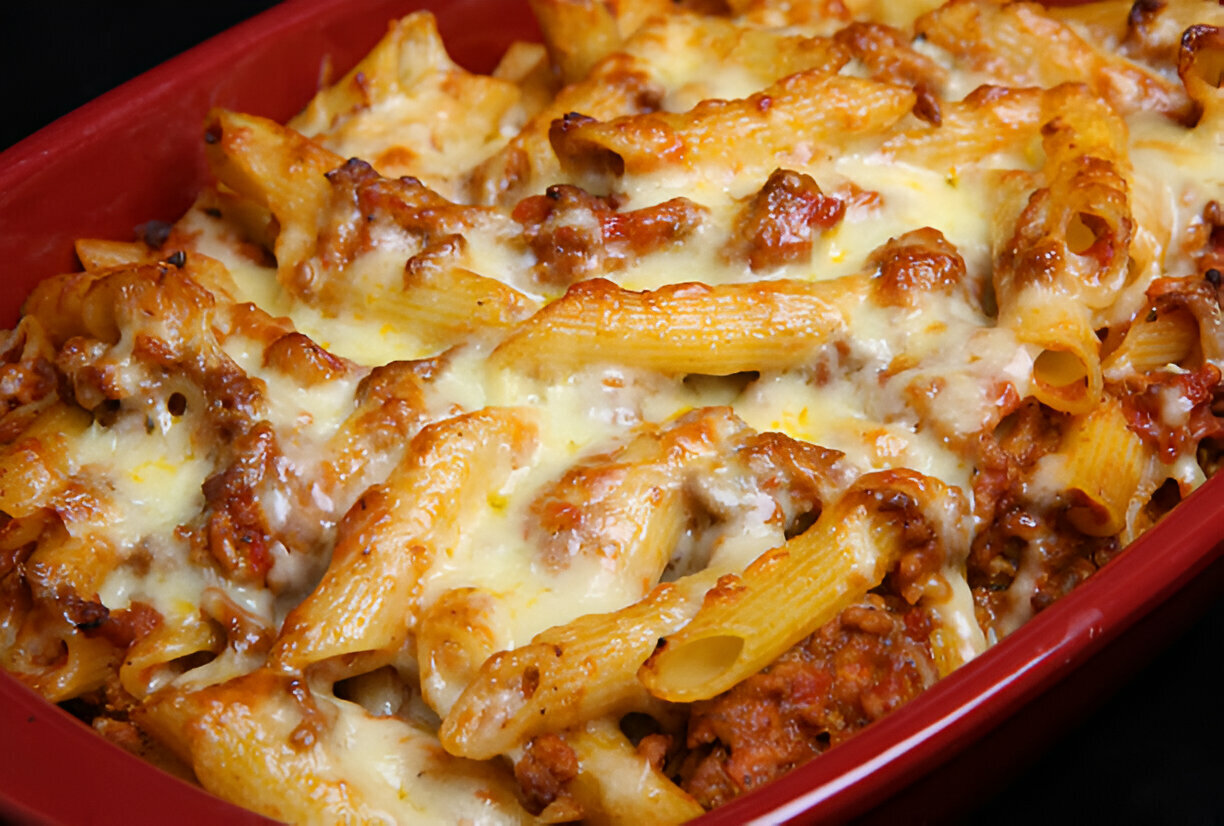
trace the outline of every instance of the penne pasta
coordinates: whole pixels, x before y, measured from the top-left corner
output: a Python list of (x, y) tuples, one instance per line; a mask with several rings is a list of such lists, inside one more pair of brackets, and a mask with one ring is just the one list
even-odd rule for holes
[(654, 650), (658, 640), (686, 624), (698, 607), (702, 582), (708, 587), (708, 577), (697, 576), (681, 585), (661, 584), (641, 601), (612, 614), (585, 616), (537, 636), (529, 645), (492, 655), (443, 720), (438, 734), (447, 752), (482, 760), (510, 750), (542, 732), (562, 730), (608, 714), (622, 714), (639, 707), (650, 707), (649, 694), (633, 677)]
[(1103, 388), (1098, 342), (1087, 314), (1080, 306), (1066, 303), (1065, 296), (1055, 289), (1030, 286), (1011, 298), (1006, 310), (1000, 313), (1000, 321), (1016, 329), (1018, 339), (1039, 348), (1032, 370), (1034, 396), (1051, 407), (1067, 412), (1082, 412), (1096, 406)]
[[(1219, 8), (1190, 0), (1055, 5), (984, 0), (529, 0), (540, 38), (483, 54), (528, 20), (414, 12), (390, 24), (367, 56), (320, 88), (289, 124), (214, 107), (199, 139), (211, 181), (174, 224), (116, 209), (135, 238), (77, 240), (81, 270), (41, 281), (0, 341), (0, 666), (110, 739), (241, 806), (288, 823), (683, 823), (836, 748), (990, 649), (1101, 569), (1224, 465), (1224, 173)], [(369, 15), (351, 9), (346, 28), (366, 32)]]
[(339, 166), (344, 160), (294, 131), (266, 119), (216, 109), (212, 114), (206, 130), (206, 146), (210, 167), (220, 183), (271, 212), (279, 225), (274, 250), (282, 283), (293, 292), (294, 269), (313, 253), (317, 240), (319, 216), (331, 192), (325, 174)]
[(1143, 373), (1185, 363), (1196, 352), (1199, 336), (1198, 326), (1192, 315), (1184, 311), (1177, 311), (1160, 314), (1153, 311), (1131, 326), (1119, 347), (1101, 364), (1105, 374)]
[[(363, 735), (372, 722), (359, 707), (337, 700), (313, 700), (298, 679), (268, 671), (258, 671), (228, 684), (189, 693), (165, 691), (142, 710), (142, 722), (163, 734), (207, 788), (272, 818), (300, 822), (313, 822), (321, 811), (331, 818), (358, 820), (391, 814), (401, 820), (408, 818), (421, 822), (443, 823), (448, 816), (446, 806), (436, 798), (395, 794), (367, 781), (354, 784), (347, 776), (344, 738)], [(402, 721), (386, 720), (382, 723), (394, 729), (402, 757), (390, 771), (401, 772), (403, 781), (417, 773), (444, 773), (455, 780), (454, 790), (472, 801), (465, 808), (500, 823), (526, 823), (504, 776), (495, 769), (457, 760), (438, 752), (419, 731)], [(292, 789), (289, 795), (278, 794), (278, 789)]]
[(1066, 458), (1067, 485), (1073, 499), (1067, 515), (1079, 529), (1088, 535), (1103, 536), (1115, 535), (1125, 527), (1129, 510), (1146, 470), (1147, 453), (1140, 438), (1129, 429), (1120, 405), (1111, 402), (1074, 421), (1064, 437), (1062, 451)]
[[(332, 561), (318, 586), (287, 618), (272, 653), (273, 662), (284, 668), (297, 669), (342, 655), (373, 651), (394, 652), (402, 645), (415, 620), (414, 593), (421, 575), (455, 540), (465, 514), (483, 502), (485, 493), (497, 487), (521, 456), (532, 448), (534, 426), (517, 410), (488, 410), (440, 422), (421, 431), (387, 482), (368, 490), (347, 513)], [(339, 623), (330, 618), (346, 615), (353, 606), (361, 606), (361, 614)], [(445, 522), (434, 517), (441, 514), (451, 514)]]
[[(587, 725), (584, 729), (572, 733), (567, 740), (579, 760), (579, 771), (571, 786), (573, 795), (591, 823), (610, 822), (603, 813), (615, 813), (616, 818), (627, 817), (662, 824), (679, 824), (700, 816), (703, 811), (699, 804), (680, 789), (636, 750), (626, 736), (609, 720), (600, 720)], [(637, 778), (637, 783), (623, 783), (624, 778)]]
[(931, 496), (925, 488), (938, 483), (912, 475), (887, 472), (863, 476), (805, 532), (759, 558), (740, 575), (723, 577), (705, 596), (701, 609), (682, 629), (664, 638), (638, 675), (653, 695), (672, 702), (693, 702), (717, 695), (764, 667), (879, 583), (905, 549), (904, 524), (900, 513)]
[[(840, 144), (843, 136), (869, 137), (890, 128), (914, 107), (915, 97), (911, 89), (829, 73), (818, 68), (786, 77), (751, 98), (731, 101), (706, 101), (687, 114), (654, 113), (622, 117), (605, 123), (581, 117), (562, 122), (551, 134), (552, 144), (564, 170), (597, 182), (629, 176), (646, 175), (671, 166), (695, 174), (706, 167), (732, 174), (754, 174), (785, 162), (793, 133), (805, 135), (804, 152), (819, 152), (824, 147)], [(744, 141), (732, 147), (722, 137), (734, 125)]]
[(56, 403), (43, 410), (19, 436), (17, 441), (3, 448), (3, 461), (0, 465), (0, 509), (10, 516), (18, 519), (30, 516), (43, 508), (54, 508), (69, 479), (67, 444), (74, 437), (80, 435), (89, 424), (89, 416), (79, 409)]
[[(533, 373), (550, 374), (575, 371), (590, 365), (616, 363), (674, 374), (693, 373), (723, 375), (765, 368), (781, 368), (809, 360), (836, 337), (843, 325), (839, 304), (847, 300), (854, 281), (818, 283), (779, 281), (717, 287), (698, 284), (679, 284), (653, 292), (632, 293), (604, 280), (594, 279), (577, 284), (563, 296), (526, 321), (499, 345), (491, 358), (493, 365), (519, 365)], [(727, 319), (725, 326), (710, 328), (710, 318)], [(718, 352), (707, 348), (717, 340)]]
[[(1186, 101), (1181, 91), (1159, 74), (1099, 49), (1082, 38), (1070, 27), (1041, 12), (1037, 7), (1025, 3), (999, 4), (984, 0), (947, 4), (919, 18), (914, 25), (918, 33), (1002, 85), (1017, 86), (1038, 85), (1049, 88), (1074, 79), (1081, 79), (1118, 111), (1124, 114), (1142, 109), (1153, 110), (1176, 117), (1185, 111)], [(1043, 54), (1041, 61), (1031, 61), (1021, 55)]]

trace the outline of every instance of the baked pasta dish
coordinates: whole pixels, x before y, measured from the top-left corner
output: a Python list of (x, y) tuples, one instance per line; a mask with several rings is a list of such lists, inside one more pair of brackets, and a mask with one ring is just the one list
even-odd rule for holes
[(79, 240), (81, 270), (41, 282), (0, 350), (0, 662), (20, 681), (89, 722), (100, 735), (237, 804), (290, 823), (675, 823), (689, 820), (833, 748), (991, 647), (1106, 564), (1218, 469), (1224, 441), (1224, 92), (1224, 7), (1200, 0), (1139, 0), (1050, 9), (1031, 3), (846, 0), (532, 0), (543, 43), (515, 43), (487, 76), (453, 63), (428, 12), (394, 21), (371, 53), (285, 125), (239, 111), (211, 111), (199, 134), (214, 182), (176, 223), (145, 223), (137, 241)]

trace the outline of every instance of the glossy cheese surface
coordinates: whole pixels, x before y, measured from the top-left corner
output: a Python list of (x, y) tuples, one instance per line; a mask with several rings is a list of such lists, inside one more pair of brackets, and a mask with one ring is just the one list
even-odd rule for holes
[[(829, 620), (798, 635), (742, 684), (746, 693), (832, 640), (873, 633), (920, 648), (919, 661), (887, 666), (887, 679), (928, 684), (1014, 631), (1074, 577), (1088, 575), (1215, 470), (1221, 429), (1213, 412), (1224, 354), (1217, 289), (1224, 145), (1218, 90), (1204, 91), (1132, 43), (1125, 57), (1085, 45), (1083, 84), (1139, 72), (1136, 86), (1069, 86), (988, 60), (944, 19), (973, 9), (1000, 29), (1037, 14), (1071, 43), (1097, 36), (1095, 18), (1046, 18), (1036, 7), (955, 2), (942, 10), (854, 7), (805, 18), (797, 4), (733, 3), (740, 16), (598, 10), (620, 39), (579, 75), (559, 47), (518, 46), (491, 77), (473, 76), (449, 61), (426, 14), (399, 21), (371, 56), (285, 127), (215, 113), (207, 142), (218, 181), (158, 244), (81, 248), (87, 273), (37, 295), (12, 341), (46, 341), (62, 387), (5, 446), (6, 542), (26, 549), (0, 625), (6, 666), (55, 701), (83, 696), (168, 745), (156, 759), (187, 768), (210, 791), (291, 822), (619, 822), (615, 785), (636, 772), (638, 797), (671, 801), (678, 820), (724, 800), (678, 763), (730, 752), (675, 720), (696, 713), (651, 684), (652, 645), (632, 669), (636, 683), (592, 710), (609, 665), (593, 654), (582, 665), (592, 685), (554, 702), (575, 724), (535, 723), (489, 760), (459, 722), (481, 696), (492, 714), (530, 699), (542, 676), (498, 682), (496, 668), (538, 646), (567, 647), (584, 623), (661, 604), (651, 640), (682, 640), (685, 626), (788, 562), (836, 504), (872, 538), (898, 529), (901, 548), (873, 582), (848, 573)], [(1036, 243), (1026, 232), (1067, 169), (1088, 170), (1064, 195), (1103, 188)], [(1097, 432), (1112, 432), (1130, 488), (1085, 484)], [(668, 737), (668, 760), (627, 739), (627, 714), (650, 716)], [(1148, 365), (1140, 327), (1163, 318), (1185, 346)], [(1068, 99), (1108, 109), (1110, 126), (1076, 124)], [(799, 83), (818, 84), (832, 114), (807, 111)], [(938, 141), (957, 128), (983, 142), (950, 154)], [(863, 109), (837, 96), (869, 88), (880, 100)], [(36, 424), (65, 409), (70, 425), (50, 435)], [(681, 367), (650, 360), (685, 341)], [(112, 319), (90, 301), (113, 286)], [(1181, 117), (1155, 110), (1165, 97), (1185, 102)], [(1123, 207), (1106, 216), (1106, 180)], [(1063, 402), (1083, 383), (1092, 403)], [(853, 667), (829, 653), (837, 680)], [(702, 703), (735, 702), (741, 686)], [(68, 666), (44, 653), (62, 642)]]

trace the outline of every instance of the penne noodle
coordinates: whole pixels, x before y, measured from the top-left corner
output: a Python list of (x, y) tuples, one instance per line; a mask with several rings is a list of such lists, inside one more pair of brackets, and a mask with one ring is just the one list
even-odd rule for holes
[(542, 633), (525, 646), (491, 656), (443, 720), (438, 736), (449, 753), (484, 760), (520, 745), (541, 732), (562, 730), (608, 714), (619, 714), (650, 705), (649, 694), (633, 677), (655, 648), (659, 639), (683, 626), (697, 609), (702, 587), (710, 584), (709, 578), (698, 575), (676, 583), (659, 585), (644, 600), (608, 615), (588, 615)]
[(293, 292), (296, 267), (311, 256), (317, 242), (319, 216), (330, 197), (331, 187), (325, 175), (342, 164), (343, 159), (296, 132), (267, 119), (217, 109), (212, 112), (205, 133), (205, 146), (210, 168), (220, 182), (240, 195), (269, 210), (279, 225), (274, 248), (281, 282)]
[[(171, 744), (205, 788), (271, 818), (293, 822), (364, 822), (392, 816), (397, 822), (445, 822), (448, 816), (485, 817), (497, 823), (528, 823), (529, 819), (515, 801), (507, 776), (495, 768), (449, 757), (415, 726), (389, 717), (375, 722), (357, 705), (316, 695), (300, 679), (263, 669), (224, 684), (193, 692), (165, 691), (153, 698), (140, 712), (141, 722)], [(398, 747), (399, 759), (389, 763), (385, 773), (356, 780), (345, 770), (350, 759), (346, 739), (369, 735), (371, 724), (391, 730)], [(449, 777), (453, 793), (468, 802), (423, 795), (403, 794), (403, 790), (417, 773)], [(390, 788), (377, 782), (379, 778), (391, 777)]]
[(1017, 146), (1025, 147), (1037, 137), (1040, 124), (1042, 92), (1035, 89), (982, 86), (961, 101), (946, 102), (940, 105), (940, 123), (934, 124), (901, 121), (883, 143), (880, 149), (887, 157), (936, 169), (954, 170), (958, 173), (974, 165), (989, 162), (997, 153), (1014, 152)]
[(414, 330), (436, 347), (443, 348), (477, 332), (509, 327), (530, 316), (535, 309), (534, 302), (501, 282), (457, 267), (442, 266), (411, 269), (405, 275), (402, 293), (388, 292), (374, 295), (358, 307), (369, 317)]
[[(465, 516), (485, 501), (487, 492), (498, 487), (513, 467), (534, 446), (534, 426), (521, 410), (489, 409), (436, 423), (419, 432), (386, 482), (367, 491), (346, 515), (331, 562), (318, 587), (288, 615), (271, 655), (277, 666), (297, 670), (333, 657), (370, 651), (394, 652), (402, 645), (417, 615), (414, 597), (421, 574), (455, 541)], [(358, 606), (359, 614), (348, 616)]]
[[(27, 617), (26, 624), (39, 626), (35, 629), (24, 627), (18, 629), (10, 650), (0, 662), (30, 688), (54, 702), (64, 702), (102, 690), (112, 678), (119, 658), (113, 645), (105, 639), (88, 637), (76, 629), (63, 617), (56, 617), (50, 612), (34, 611)], [(56, 640), (56, 658), (48, 663), (44, 652), (39, 650), (34, 638), (44, 639), (54, 633)]]
[[(357, 7), (266, 17), (248, 31), (309, 27), (306, 47), (328, 46), (314, 98), (288, 124), (216, 107), (203, 118), (203, 191), (173, 224), (129, 214), (136, 204), (168, 201), (137, 186), (95, 219), (136, 227), (128, 239), (78, 239), (81, 270), (38, 282), (0, 343), (0, 666), (113, 741), (247, 809), (289, 823), (679, 823), (691, 821), (842, 745), (976, 658), (1096, 573), (1224, 466), (1224, 35), (1224, 11), (1201, 0), (1106, 0), (1072, 6), (990, 0), (529, 0), (509, 16), (466, 14), (489, 3), (406, 14), (353, 66), (351, 47), (383, 26)], [(887, 749), (856, 768), (869, 774), (899, 746), (889, 739), (940, 704), (919, 699), (910, 722), (876, 728)], [(781, 782), (785, 818), (825, 817), (830, 809)], [(224, 105), (235, 88), (208, 97), (203, 78), (189, 79), (184, 105)], [(34, 280), (49, 238), (32, 238), (17, 281)], [(74, 205), (60, 175), (41, 176), (50, 202)]]
[(78, 408), (58, 402), (42, 410), (15, 442), (4, 447), (0, 456), (0, 510), (14, 518), (30, 517), (42, 508), (55, 508), (57, 498), (64, 490), (70, 471), (67, 444), (89, 426), (89, 415)]
[(570, 788), (584, 812), (584, 821), (595, 824), (610, 823), (623, 818), (659, 824), (680, 824), (700, 816), (704, 810), (694, 799), (679, 788), (637, 751), (611, 719), (601, 719), (567, 735), (567, 741), (579, 760), (579, 771)]
[[(1084, 41), (1072, 28), (1043, 13), (1037, 5), (1022, 3), (997, 4), (988, 0), (949, 3), (917, 19), (915, 32), (985, 74), (990, 82), (1011, 86), (1039, 85), (1047, 89), (1080, 78), (1121, 114), (1152, 109), (1174, 117), (1186, 111), (1185, 94), (1162, 76)], [(1043, 54), (1044, 60), (1032, 61), (1026, 55)]]
[(1056, 290), (1034, 285), (1025, 289), (1012, 299), (1000, 316), (1000, 323), (1015, 329), (1018, 339), (1037, 348), (1032, 370), (1032, 393), (1039, 400), (1055, 409), (1067, 412), (1083, 412), (1095, 406), (1100, 399), (1103, 385), (1099, 354), (1100, 343), (1092, 329), (1088, 315), (1080, 306), (1069, 302)]
[(1187, 310), (1176, 310), (1172, 312), (1158, 313), (1154, 311), (1139, 318), (1132, 324), (1118, 348), (1112, 352), (1102, 364), (1104, 375), (1141, 374), (1185, 363), (1195, 354), (1199, 343), (1199, 330), (1197, 322)]
[(844, 323), (840, 305), (851, 295), (854, 279), (821, 282), (773, 281), (712, 287), (700, 284), (678, 284), (653, 292), (631, 292), (599, 278), (572, 286), (564, 297), (548, 305), (517, 328), (494, 352), (490, 362), (499, 369), (511, 366), (544, 376), (576, 371), (588, 366), (613, 363), (674, 374), (726, 375), (751, 370), (784, 368), (806, 362), (841, 333)]
[(410, 89), (432, 74), (454, 70), (456, 66), (449, 58), (432, 15), (426, 12), (417, 12), (389, 23), (387, 32), (369, 52), (337, 82), (318, 92), (300, 113), (288, 122), (287, 127), (310, 138), (331, 131), (340, 120), (392, 98), (396, 92)]
[(157, 259), (156, 255), (145, 243), (111, 241), (104, 239), (78, 239), (74, 245), (75, 253), (88, 273), (123, 266), (131, 266), (139, 264), (154, 263)]
[(1072, 500), (1067, 516), (1078, 529), (1091, 536), (1111, 536), (1121, 531), (1126, 525), (1128, 513), (1147, 467), (1149, 454), (1141, 439), (1129, 429), (1121, 406), (1116, 401), (1111, 400), (1088, 414), (1075, 419), (1063, 439), (1062, 451), (1066, 458), (1065, 478)]
[(1224, 94), (1220, 92), (1222, 72), (1220, 55), (1224, 52), (1224, 22), (1214, 25), (1196, 24), (1188, 28), (1183, 36), (1177, 63), (1178, 73), (1194, 105), (1193, 110), (1187, 117), (1198, 122), (1218, 123), (1224, 110)]
[[(321, 91), (288, 125), (343, 158), (363, 157), (388, 178), (411, 176), (421, 178), (432, 188), (454, 198), (459, 196), (462, 179), (480, 162), (505, 145), (507, 127), (518, 119), (523, 93), (517, 84), (500, 78), (469, 73), (449, 58), (430, 12), (417, 12), (391, 24), (381, 42), (338, 83)], [(398, 127), (390, 132), (380, 123), (389, 109), (397, 112)]]
[(498, 650), (498, 601), (496, 596), (481, 589), (467, 587), (447, 590), (422, 615), (416, 636), (416, 657), (421, 673), (421, 689), (424, 701), (441, 717), (445, 717), (454, 705), (463, 689), (474, 679), (481, 665)]
[(225, 639), (220, 627), (199, 617), (181, 616), (166, 618), (148, 634), (140, 638), (128, 651), (119, 670), (119, 678), (125, 691), (141, 699), (148, 697), (180, 675), (188, 659), (201, 654), (217, 654), (225, 648)]
[(563, 83), (573, 83), (586, 77), (596, 63), (612, 54), (622, 43), (621, 33), (611, 9), (603, 3), (596, 0), (532, 0), (531, 7), (538, 22), (553, 65), (559, 73)]
[[(606, 122), (578, 118), (563, 122), (552, 133), (552, 143), (564, 171), (598, 181), (645, 175), (667, 168), (679, 168), (696, 175), (703, 169), (725, 170), (727, 175), (760, 172), (786, 164), (792, 134), (803, 133), (807, 153), (841, 143), (846, 134), (865, 139), (889, 129), (913, 108), (916, 99), (912, 89), (834, 74), (818, 69), (792, 74), (751, 98), (728, 101), (706, 101), (687, 114), (655, 113), (626, 116)], [(732, 126), (739, 131), (741, 142), (729, 143), (723, 137)]]
[(903, 509), (930, 497), (925, 488), (940, 483), (915, 475), (887, 471), (861, 477), (842, 498), (825, 510), (811, 528), (758, 559), (739, 576), (724, 576), (706, 595), (701, 608), (689, 624), (665, 638), (638, 674), (644, 685), (657, 697), (674, 702), (693, 702), (717, 695), (764, 667), (879, 583), (905, 548)]
[(631, 586), (638, 596), (645, 596), (660, 579), (688, 525), (686, 501), (690, 479), (707, 473), (725, 449), (747, 436), (747, 427), (726, 408), (703, 408), (690, 412), (666, 427), (646, 430), (612, 455), (575, 466), (531, 504), (532, 533), (538, 533), (542, 564), (554, 568), (565, 568), (575, 556), (599, 557), (604, 574)]

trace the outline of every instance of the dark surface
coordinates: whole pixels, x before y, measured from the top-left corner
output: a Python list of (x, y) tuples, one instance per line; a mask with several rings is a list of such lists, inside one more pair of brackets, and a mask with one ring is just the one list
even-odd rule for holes
[[(1061, 699), (1072, 709), (1081, 709), (1031, 762), (993, 792), (986, 803), (972, 810), (964, 822), (1024, 826), (1036, 823), (1117, 824), (1224, 824), (1224, 756), (1219, 739), (1224, 732), (1224, 708), (1220, 702), (1221, 674), (1216, 662), (1224, 629), (1223, 564), (1218, 563), (1200, 579), (1201, 588), (1189, 585), (1184, 595), (1194, 590), (1197, 607), (1182, 620), (1175, 617), (1183, 606), (1172, 601), (1101, 656), (1095, 658), (1036, 703), (1037, 712), (1018, 721), (1019, 726), (1039, 724), (1043, 710), (1066, 717), (1073, 712), (1054, 705)], [(1090, 673), (1093, 669), (1129, 676), (1101, 690)], [(1009, 721), (997, 735), (1022, 741), (1025, 736)], [(1159, 624), (1166, 622), (1182, 631), (1170, 638)]]
[[(1037, 823), (1224, 824), (1224, 671), (1218, 664), (1224, 632), (1224, 599), (1217, 599), (1211, 612), (1139, 672), (1069, 730), (1028, 769), (967, 818), (969, 822), (1020, 826)], [(0, 104), (0, 148), (8, 146), (97, 95), (239, 21), (275, 4), (267, 0), (213, 0), (205, 3), (136, 2), (119, 4), (46, 2), (39, 4), (0, 2)]]
[(0, 120), (0, 148), (7, 147), (69, 111), (242, 20), (275, 5), (274, 0), (210, 0), (180, 3), (172, 0), (123, 2), (24, 2), (4, 0), (0, 4), (0, 99), (4, 113)]

